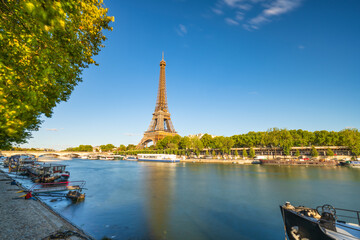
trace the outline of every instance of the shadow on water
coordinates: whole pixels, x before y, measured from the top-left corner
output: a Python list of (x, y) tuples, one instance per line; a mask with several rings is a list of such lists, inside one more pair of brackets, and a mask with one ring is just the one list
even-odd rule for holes
[(119, 161), (84, 160), (76, 159), (66, 162), (71, 173), (71, 180), (87, 180), (86, 200), (80, 204), (73, 204), (68, 201), (49, 202), (55, 209), (98, 239), (106, 236), (115, 239), (284, 239), (284, 234), (279, 205), (288, 200), (296, 205), (304, 205), (314, 207), (328, 203), (341, 208), (360, 209), (357, 199), (360, 199), (360, 169), (333, 167), (305, 167), (216, 164), (181, 163), (177, 164), (159, 163), (147, 163)]

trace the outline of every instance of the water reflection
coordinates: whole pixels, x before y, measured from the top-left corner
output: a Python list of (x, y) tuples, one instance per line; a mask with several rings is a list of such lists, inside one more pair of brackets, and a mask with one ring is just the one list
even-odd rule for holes
[(153, 239), (167, 239), (167, 232), (170, 212), (172, 211), (173, 185), (174, 179), (176, 172), (176, 164), (170, 163), (140, 163), (142, 167), (147, 168), (144, 179), (144, 183), (146, 186), (146, 196), (144, 197), (146, 213), (146, 222), (148, 230), (148, 238)]

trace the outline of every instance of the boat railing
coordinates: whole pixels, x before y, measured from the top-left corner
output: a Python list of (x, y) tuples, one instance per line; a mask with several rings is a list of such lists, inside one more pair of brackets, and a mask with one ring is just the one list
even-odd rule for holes
[[(335, 210), (335, 216), (339, 222), (349, 222), (349, 220), (353, 220), (351, 221), (357, 220), (357, 223), (360, 227), (360, 211), (354, 210), (345, 209), (341, 208), (334, 208)], [(319, 207), (321, 210), (322, 206), (320, 206), (315, 209), (319, 212), (320, 215), (322, 212), (323, 211), (319, 211)], [(342, 219), (346, 220), (348, 221), (343, 221)], [(338, 218), (340, 217), (341, 219)]]
[(351, 219), (357, 219), (359, 226), (360, 224), (360, 211), (352, 210), (345, 209), (339, 208), (334, 208), (337, 210), (335, 211), (346, 212), (342, 214), (348, 213), (352, 213), (354, 215), (352, 216), (344, 215), (340, 214), (336, 214), (337, 217), (341, 217)]

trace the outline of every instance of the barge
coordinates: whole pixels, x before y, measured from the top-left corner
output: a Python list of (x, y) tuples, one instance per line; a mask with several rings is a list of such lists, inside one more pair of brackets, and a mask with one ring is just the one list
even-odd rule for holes
[(260, 159), (260, 164), (267, 165), (291, 165), (310, 166), (336, 166), (338, 165), (338, 161), (334, 160), (330, 160), (318, 159), (313, 160), (309, 159), (310, 160), (298, 159), (275, 159), (271, 160), (265, 159)]
[(172, 154), (137, 154), (138, 161), (158, 162), (172, 162), (172, 163), (176, 162), (180, 162), (180, 160), (176, 155)]

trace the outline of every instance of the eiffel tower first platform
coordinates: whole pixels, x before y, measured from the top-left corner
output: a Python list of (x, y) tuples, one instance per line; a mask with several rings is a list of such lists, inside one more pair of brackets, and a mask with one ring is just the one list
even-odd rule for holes
[(148, 129), (144, 134), (143, 138), (137, 146), (137, 148), (142, 148), (146, 147), (149, 142), (153, 142), (154, 145), (160, 140), (168, 136), (172, 136), (177, 135), (175, 130), (171, 121), (170, 114), (168, 108), (166, 90), (166, 86), (165, 69), (166, 63), (164, 60), (164, 55), (162, 55), (162, 59), (160, 62), (160, 70), (159, 85), (156, 105), (155, 110), (153, 114), (152, 120)]

